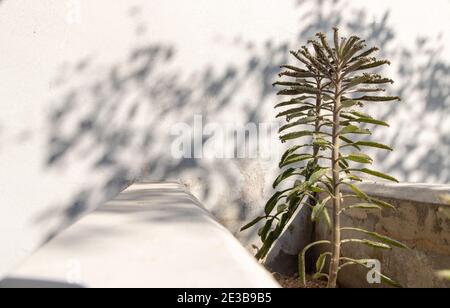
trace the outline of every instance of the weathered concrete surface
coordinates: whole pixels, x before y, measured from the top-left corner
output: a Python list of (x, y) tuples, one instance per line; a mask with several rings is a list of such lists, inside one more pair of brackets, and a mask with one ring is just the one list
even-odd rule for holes
[(116, 198), (83, 218), (39, 250), (0, 284), (1, 287), (171, 287), (279, 287), (274, 280), (224, 227), (215, 221), (199, 202), (179, 184), (142, 184), (133, 184)]
[(267, 268), (271, 271), (285, 275), (292, 275), (298, 272), (298, 255), (304, 247), (310, 243), (312, 239), (313, 230), (313, 226), (310, 219), (311, 212), (309, 208), (302, 206), (297, 209), (296, 214), (294, 214), (285, 230), (269, 252), (264, 263)]
[[(411, 184), (368, 184), (360, 185), (366, 193), (372, 196), (388, 202), (397, 207), (397, 211), (388, 210), (368, 212), (356, 209), (341, 216), (345, 227), (359, 227), (392, 237), (408, 245), (409, 250), (395, 248), (391, 251), (368, 248), (359, 244), (348, 244), (343, 247), (343, 255), (349, 257), (360, 259), (369, 258), (381, 260), (382, 266), (382, 272), (388, 276), (397, 280), (405, 287), (450, 287), (450, 283), (439, 279), (435, 275), (436, 270), (450, 268), (450, 206), (440, 201), (440, 196), (450, 190), (448, 186), (439, 185)], [(346, 268), (340, 273), (339, 280), (340, 285), (344, 287), (376, 287), (381, 285), (369, 285), (366, 281), (366, 269), (355, 266)], [(329, 238), (330, 234), (324, 225), (316, 227), (316, 239)], [(358, 237), (357, 233), (345, 232), (344, 237)], [(353, 204), (355, 200), (347, 200), (345, 205)]]

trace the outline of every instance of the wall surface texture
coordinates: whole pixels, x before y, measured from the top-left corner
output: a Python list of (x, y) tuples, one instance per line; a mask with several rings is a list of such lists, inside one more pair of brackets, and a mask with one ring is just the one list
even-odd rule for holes
[[(394, 64), (384, 72), (397, 81), (392, 93), (403, 96), (403, 103), (373, 108), (375, 115), (392, 123), (391, 129), (375, 131), (373, 137), (397, 148), (392, 155), (375, 154), (379, 169), (391, 172), (403, 181), (445, 184), (450, 181), (450, 37), (450, 0), (433, 0), (432, 5), (420, 1), (308, 0), (251, 0), (241, 1), (219, 0), (115, 0), (2, 0), (0, 4), (0, 270), (0, 276), (64, 227), (118, 193), (137, 174), (153, 180), (174, 179), (182, 181), (234, 233), (247, 218), (255, 216), (269, 195), (279, 153), (283, 149), (276, 137), (264, 134), (274, 122), (273, 104), (278, 100), (271, 85), (281, 64), (289, 61), (288, 50), (297, 48), (318, 30), (328, 32), (332, 26), (339, 25), (344, 33), (354, 33), (383, 48), (382, 56), (390, 58)], [(239, 127), (249, 127), (248, 151), (259, 149), (258, 157), (226, 158), (213, 157), (220, 147), (233, 154), (235, 147), (246, 143), (244, 137), (235, 141), (229, 131), (222, 134), (189, 134), (196, 115), (202, 115), (203, 125)], [(182, 159), (173, 155), (179, 131), (189, 132), (182, 140), (193, 141), (196, 150), (202, 146), (208, 157), (201, 159)], [(251, 243), (255, 236), (254, 231), (238, 235), (245, 244)], [(249, 123), (260, 124), (259, 137), (255, 138)], [(223, 146), (222, 139), (232, 140)]]
[[(342, 215), (342, 224), (346, 227), (361, 228), (374, 231), (378, 233), (395, 239), (407, 245), (408, 249), (404, 249), (395, 247), (391, 250), (377, 249), (359, 244), (348, 243), (342, 246), (342, 256), (355, 259), (377, 259), (381, 264), (380, 272), (396, 280), (404, 287), (413, 288), (450, 288), (450, 282), (437, 277), (435, 272), (450, 268), (450, 206), (439, 198), (444, 194), (448, 194), (449, 190), (448, 186), (439, 185), (389, 184), (372, 184), (368, 183), (361, 186), (370, 196), (386, 201), (395, 206), (397, 210), (384, 209), (381, 213), (377, 211), (351, 210)], [(385, 287), (385, 284), (369, 284), (367, 278), (368, 270), (361, 266), (350, 266), (343, 269), (339, 275), (339, 283), (341, 287), (357, 288), (362, 287)], [(316, 239), (330, 239), (331, 232), (325, 224), (319, 224), (316, 228)], [(342, 238), (369, 238), (360, 233), (352, 231), (343, 231)], [(345, 206), (360, 202), (357, 200), (347, 199)], [(316, 251), (316, 258), (322, 252)]]

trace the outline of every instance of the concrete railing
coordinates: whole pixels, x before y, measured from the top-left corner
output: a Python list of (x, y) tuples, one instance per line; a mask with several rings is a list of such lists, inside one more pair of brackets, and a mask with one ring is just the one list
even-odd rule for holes
[(255, 260), (227, 230), (215, 220), (189, 192), (185, 191), (183, 186), (174, 183), (158, 184), (143, 183), (132, 185), (113, 200), (86, 216), (63, 232), (39, 250), (0, 284), (1, 287), (243, 287), (247, 288), (260, 287), (279, 287), (271, 275), (260, 265)]
[[(369, 195), (393, 204), (398, 210), (369, 211), (357, 210), (349, 211), (342, 215), (343, 225), (347, 227), (361, 227), (396, 239), (406, 244), (410, 249), (395, 248), (391, 251), (368, 248), (357, 244), (346, 244), (342, 251), (345, 256), (360, 259), (372, 258), (381, 261), (381, 272), (397, 280), (405, 287), (450, 287), (450, 283), (436, 278), (435, 271), (443, 269), (450, 269), (450, 205), (444, 203), (441, 196), (450, 193), (450, 187), (446, 185), (408, 184), (390, 184), (366, 183), (358, 186)], [(310, 221), (310, 210), (302, 207), (282, 235), (280, 239), (270, 252), (265, 264), (273, 271), (291, 275), (297, 271), (297, 257), (299, 252), (309, 243), (315, 240), (330, 238), (331, 232), (324, 223), (313, 227)], [(342, 270), (339, 279), (340, 287), (379, 287), (383, 285), (369, 285), (366, 278), (368, 270), (357, 266), (351, 266)], [(313, 251), (309, 256), (307, 263), (311, 269), (314, 265), (314, 261), (322, 251)], [(361, 234), (344, 233), (344, 237), (357, 237)], [(356, 202), (356, 200), (347, 200), (346, 205)]]
[[(450, 206), (442, 201), (442, 195), (450, 192), (450, 187), (443, 185), (413, 184), (388, 184), (368, 183), (360, 185), (360, 188), (369, 195), (393, 204), (398, 210), (369, 211), (355, 210), (346, 212), (343, 216), (343, 225), (350, 227), (361, 227), (396, 239), (407, 245), (410, 249), (395, 248), (391, 251), (369, 248), (350, 244), (343, 247), (343, 255), (360, 259), (371, 258), (381, 261), (382, 272), (398, 281), (405, 287), (450, 287), (450, 283), (436, 278), (435, 270), (450, 269)], [(368, 285), (366, 277), (368, 272), (363, 267), (351, 266), (342, 270), (339, 281), (340, 285), (344, 287), (373, 287), (378, 285)], [(316, 239), (330, 238), (330, 231), (323, 225), (316, 228)], [(359, 237), (356, 233), (344, 233), (346, 237)], [(347, 200), (346, 205), (352, 204), (356, 200)]]

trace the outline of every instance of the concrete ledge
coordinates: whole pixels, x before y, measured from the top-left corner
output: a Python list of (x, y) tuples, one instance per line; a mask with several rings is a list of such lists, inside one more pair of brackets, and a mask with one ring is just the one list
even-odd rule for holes
[(40, 249), (6, 279), (0, 283), (0, 287), (178, 287), (182, 288), (199, 287), (240, 287), (244, 288), (275, 287), (279, 286), (268, 272), (261, 266), (256, 261), (226, 229), (214, 220), (198, 201), (180, 185), (175, 183), (159, 184), (133, 184), (115, 199), (83, 218)]
[[(392, 251), (383, 251), (350, 244), (343, 247), (343, 254), (348, 257), (359, 258), (376, 258), (382, 262), (382, 271), (389, 276), (396, 279), (405, 287), (450, 287), (450, 283), (439, 279), (435, 275), (436, 270), (450, 268), (450, 206), (441, 201), (440, 196), (450, 191), (449, 186), (439, 185), (411, 184), (388, 184), (366, 183), (359, 187), (369, 195), (386, 201), (397, 207), (397, 211), (388, 210), (367, 212), (360, 210), (354, 210), (343, 215), (343, 225), (349, 227), (360, 227), (386, 235), (399, 240), (408, 245), (412, 249), (408, 250), (394, 248)], [(366, 283), (366, 271), (358, 267), (348, 267), (341, 272), (339, 283), (344, 287), (375, 287)], [(330, 233), (324, 225), (316, 227), (316, 239), (330, 238)], [(345, 237), (357, 237), (360, 235), (346, 232)], [(356, 200), (347, 200), (346, 205), (356, 202)]]
[(369, 192), (371, 196), (376, 196), (384, 198), (411, 201), (422, 203), (442, 205), (442, 195), (446, 194), (450, 194), (450, 185), (427, 184), (413, 183), (401, 183), (397, 184), (389, 183), (384, 183), (367, 182), (358, 185), (359, 188), (366, 192)]

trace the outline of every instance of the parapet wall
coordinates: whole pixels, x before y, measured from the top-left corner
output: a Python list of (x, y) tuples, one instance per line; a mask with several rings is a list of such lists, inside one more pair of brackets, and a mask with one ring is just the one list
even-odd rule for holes
[[(354, 210), (343, 215), (343, 225), (347, 227), (361, 227), (396, 239), (404, 243), (410, 248), (410, 250), (395, 248), (391, 251), (387, 251), (364, 247), (357, 244), (349, 244), (343, 247), (343, 254), (348, 257), (360, 259), (371, 258), (380, 260), (383, 273), (399, 282), (405, 287), (450, 287), (450, 283), (439, 279), (435, 275), (435, 270), (450, 269), (450, 206), (442, 201), (441, 196), (450, 191), (449, 186), (439, 185), (403, 184), (370, 184), (361, 185), (362, 190), (369, 195), (391, 203), (396, 207), (397, 211), (388, 210), (367, 212), (359, 210)], [(374, 287), (366, 282), (366, 271), (363, 267), (353, 266), (342, 270), (339, 281), (341, 287)], [(330, 234), (325, 225), (316, 227), (316, 239), (328, 238)], [(356, 237), (357, 234), (345, 233), (346, 237)], [(354, 201), (348, 201), (348, 205)]]

